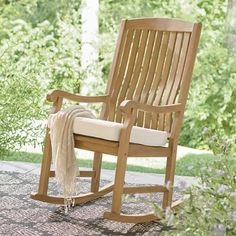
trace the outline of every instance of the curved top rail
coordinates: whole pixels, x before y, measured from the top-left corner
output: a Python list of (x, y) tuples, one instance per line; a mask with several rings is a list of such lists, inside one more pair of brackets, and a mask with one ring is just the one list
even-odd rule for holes
[(132, 28), (141, 29), (157, 30), (161, 31), (165, 31), (184, 32), (192, 32), (193, 30), (194, 25), (202, 25), (199, 23), (195, 23), (182, 20), (173, 19), (165, 18), (141, 18), (137, 19), (124, 20), (125, 22), (125, 28), (128, 29)]

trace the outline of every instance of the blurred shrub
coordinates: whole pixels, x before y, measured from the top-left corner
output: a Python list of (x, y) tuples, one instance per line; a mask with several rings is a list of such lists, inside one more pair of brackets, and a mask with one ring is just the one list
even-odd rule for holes
[(203, 139), (202, 138), (202, 131), (203, 127), (207, 127), (212, 130), (218, 130), (222, 136), (235, 137), (236, 131), (236, 125), (235, 120), (236, 110), (232, 108), (236, 106), (236, 89), (235, 85), (236, 73), (235, 67), (236, 55), (232, 55), (226, 44), (226, 27), (227, 1), (222, 0), (218, 1), (206, 1), (200, 0), (196, 1), (190, 0), (193, 6), (191, 18), (197, 21), (202, 22), (203, 26), (200, 44), (191, 87), (189, 98), (185, 115), (185, 122), (181, 133), (180, 142), (182, 145), (196, 147), (207, 148)]
[[(46, 92), (52, 88), (59, 88), (74, 92), (78, 92), (80, 88), (81, 71), (80, 70), (80, 42), (79, 38), (80, 30), (80, 26), (76, 7), (77, 3), (73, 5), (73, 1), (69, 1), (72, 5), (65, 10), (64, 7), (68, 5), (68, 1), (13, 1), (1, 8), (0, 22), (4, 27), (0, 29), (0, 130), (0, 152), (13, 149), (21, 146), (25, 144), (40, 141), (42, 128), (40, 122), (34, 122), (46, 117), (45, 106), (43, 106)], [(52, 2), (54, 7), (51, 8)], [(35, 16), (40, 15), (40, 17)]]
[(201, 177), (198, 185), (187, 188), (182, 192), (188, 197), (181, 206), (176, 215), (169, 209), (167, 209), (164, 222), (167, 224), (172, 225), (174, 230), (162, 234), (164, 235), (171, 235), (178, 236), (187, 235), (218, 236), (222, 235), (232, 236), (236, 235), (236, 178), (235, 174), (236, 166), (236, 161), (235, 156), (232, 152), (232, 142), (236, 140), (227, 140), (218, 135), (210, 133), (208, 143), (214, 154), (216, 156), (214, 162), (205, 166), (200, 169)]

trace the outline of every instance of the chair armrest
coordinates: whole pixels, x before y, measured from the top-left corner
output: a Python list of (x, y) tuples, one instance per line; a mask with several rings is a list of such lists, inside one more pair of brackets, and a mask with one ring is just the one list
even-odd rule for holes
[(155, 106), (151, 105), (144, 104), (136, 101), (130, 100), (125, 100), (120, 104), (120, 108), (123, 113), (130, 113), (132, 109), (142, 110), (147, 112), (160, 113), (165, 113), (182, 111), (183, 109), (183, 105), (179, 103), (178, 104), (164, 105)]
[(102, 102), (107, 103), (109, 96), (110, 95), (98, 96), (83, 96), (74, 94), (60, 90), (51, 90), (47, 95), (46, 99), (51, 102), (53, 102), (57, 101), (58, 98), (62, 98), (73, 101), (77, 102), (92, 103), (97, 103)]
[(123, 126), (121, 130), (120, 137), (119, 141), (121, 146), (126, 146), (128, 142), (130, 137), (131, 131), (137, 116), (137, 111), (140, 110), (147, 112), (158, 113), (160, 113), (181, 112), (183, 109), (183, 105), (179, 103), (178, 104), (162, 105), (157, 106), (147, 105), (136, 101), (130, 100), (124, 100), (120, 105), (121, 112), (125, 113), (124, 114)]

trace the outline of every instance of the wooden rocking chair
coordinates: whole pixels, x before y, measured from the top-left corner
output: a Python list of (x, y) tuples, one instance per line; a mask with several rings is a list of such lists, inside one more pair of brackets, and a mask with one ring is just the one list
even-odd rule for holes
[[(169, 183), (173, 186), (176, 162), (177, 141), (179, 135), (189, 88), (201, 30), (201, 24), (172, 19), (150, 18), (141, 19), (123, 20), (121, 26), (114, 58), (109, 77), (106, 95), (102, 96), (81, 96), (62, 91), (55, 90), (47, 95), (47, 100), (53, 103), (52, 114), (57, 112), (62, 108), (63, 99), (86, 103), (104, 103), (99, 120), (92, 120), (96, 123), (91, 123), (89, 119), (79, 119), (74, 122), (83, 123), (82, 127), (92, 127), (89, 129), (74, 131), (75, 148), (94, 151), (93, 167), (92, 171), (80, 171), (80, 177), (91, 177), (91, 193), (75, 196), (75, 203), (79, 204), (93, 200), (111, 192), (113, 193), (111, 211), (103, 213), (105, 218), (117, 221), (134, 223), (154, 220), (158, 218), (152, 213), (140, 215), (129, 215), (121, 213), (122, 194), (158, 192), (163, 192), (163, 209), (172, 205), (172, 188), (167, 188)], [(165, 183), (160, 185), (129, 187), (123, 185), (128, 157), (167, 157)], [(31, 198), (49, 203), (64, 204), (64, 198), (48, 195), (48, 189), (49, 177), (55, 177), (55, 172), (51, 170), (51, 148), (49, 131), (47, 128), (38, 192), (31, 194)], [(102, 157), (103, 153), (117, 156), (117, 162), (114, 181), (103, 188), (99, 188)]]

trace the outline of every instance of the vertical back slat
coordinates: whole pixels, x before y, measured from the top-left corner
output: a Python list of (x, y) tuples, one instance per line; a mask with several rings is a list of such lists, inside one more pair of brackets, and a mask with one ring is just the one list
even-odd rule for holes
[(141, 73), (140, 72), (142, 68), (143, 58), (145, 51), (147, 38), (148, 36), (148, 31), (141, 31), (141, 33), (142, 33), (140, 42), (139, 47), (137, 58), (134, 70), (132, 77), (132, 80), (129, 89), (128, 88), (127, 99), (129, 100), (133, 98), (133, 95)]
[(161, 83), (160, 81), (158, 93), (153, 103), (153, 105), (160, 105), (160, 104), (162, 101), (162, 97), (164, 93), (165, 87), (167, 83), (168, 78), (170, 70), (172, 63), (171, 65), (172, 60), (173, 50), (175, 43), (176, 37), (176, 33), (172, 33), (170, 36), (170, 38), (167, 50), (164, 67), (162, 74)]
[[(156, 33), (155, 31), (151, 31), (150, 36), (152, 38), (152, 42), (153, 46), (152, 49), (149, 45), (150, 49), (150, 53), (147, 55), (145, 56), (150, 57), (150, 61), (148, 73), (146, 77), (146, 82), (144, 85), (144, 86), (143, 90), (141, 94), (140, 101), (141, 103), (145, 103), (149, 94), (150, 88), (153, 81), (154, 71), (155, 73), (155, 68), (157, 61), (158, 55), (158, 51), (160, 47), (154, 40), (156, 39)], [(153, 44), (155, 43), (155, 45)]]
[[(168, 100), (170, 96), (172, 89), (174, 83), (179, 61), (181, 48), (182, 45), (183, 35), (182, 33), (178, 33), (176, 39), (173, 55), (172, 61), (172, 65), (170, 71), (168, 80), (166, 86), (165, 90), (162, 97), (161, 102), (162, 105), (166, 105), (168, 104)], [(162, 129), (164, 128), (164, 126), (166, 131), (170, 131), (171, 121), (171, 113), (168, 113), (164, 114), (160, 114), (159, 120), (160, 118), (159, 125), (160, 129)]]
[(178, 67), (176, 74), (174, 83), (172, 87), (171, 93), (168, 100), (168, 104), (172, 104), (175, 102), (178, 91), (182, 77), (184, 66), (186, 58), (187, 51), (190, 37), (190, 33), (184, 33), (183, 40), (182, 48), (181, 49), (179, 62)]
[[(115, 79), (115, 81), (112, 92), (111, 96), (115, 101), (111, 101), (114, 103), (116, 101), (117, 97), (121, 87), (122, 83), (123, 82), (121, 78), (123, 78), (127, 64), (127, 61), (129, 56), (131, 45), (133, 34), (133, 30), (128, 30), (127, 37), (126, 35), (125, 45), (123, 49), (123, 53), (121, 57), (120, 62), (121, 62), (117, 69), (118, 69), (117, 76), (113, 79)], [(114, 120), (116, 110), (116, 106), (115, 106), (110, 117), (111, 120)], [(115, 89), (116, 88), (118, 89)]]
[[(151, 66), (149, 74), (149, 76), (148, 80), (150, 81), (148, 84), (149, 91), (146, 94), (145, 98), (140, 101), (143, 102), (148, 103), (150, 96), (150, 92), (152, 84), (155, 83), (155, 75), (157, 68), (158, 63), (158, 59), (160, 56), (161, 41), (162, 41), (163, 32), (158, 31), (157, 33), (155, 47), (153, 53), (152, 63)], [(144, 127), (146, 128), (150, 128), (151, 117), (151, 113), (146, 113), (145, 116), (145, 123)], [(153, 97), (153, 94), (152, 95)]]
[(148, 36), (146, 44), (146, 47), (143, 59), (142, 68), (143, 69), (139, 72), (141, 73), (140, 76), (136, 89), (134, 96), (134, 100), (137, 101), (139, 101), (142, 93), (146, 78), (147, 75), (150, 62), (150, 56), (152, 49), (154, 41), (154, 36), (153, 32), (148, 32)]
[[(155, 31), (150, 31), (149, 34), (148, 42), (147, 43), (147, 48), (144, 59), (144, 64), (143, 69), (137, 88), (135, 92), (134, 99), (137, 101), (141, 101), (141, 103), (143, 98), (144, 100), (146, 95), (147, 97), (148, 92), (148, 83), (150, 83), (148, 79), (149, 70), (151, 66), (152, 57), (154, 44), (155, 34), (156, 34)], [(139, 112), (138, 114), (137, 123), (139, 126), (143, 126), (143, 112)]]
[[(140, 39), (140, 31), (136, 31), (132, 33), (134, 33), (134, 36), (132, 42), (132, 46), (130, 56), (127, 65), (127, 70), (125, 75), (124, 76), (123, 83), (119, 94), (117, 99), (118, 103), (118, 106), (124, 99), (125, 101), (125, 96), (130, 85), (130, 83), (133, 71), (137, 53), (139, 41)], [(120, 122), (121, 120), (121, 114), (119, 110), (117, 112), (116, 121)]]
[[(153, 105), (156, 106), (161, 104), (161, 99), (164, 92), (167, 81), (169, 74), (173, 52), (173, 50), (175, 43), (176, 37), (176, 33), (171, 33), (169, 37), (166, 54), (164, 60), (165, 60), (163, 70), (162, 69), (160, 84), (159, 82), (157, 93), (155, 98), (153, 102)], [(158, 114), (154, 114), (153, 117), (152, 128), (157, 129), (158, 123)]]
[[(159, 84), (161, 80), (161, 76), (163, 71), (167, 49), (170, 36), (170, 33), (168, 32), (163, 33), (162, 31), (163, 37), (162, 35), (161, 50), (160, 55), (158, 61), (157, 69), (155, 75), (154, 81), (151, 88), (148, 100), (147, 99), (147, 104), (152, 105), (155, 99)], [(153, 119), (152, 120), (151, 128), (156, 127), (155, 122), (157, 121)], [(149, 118), (148, 114), (147, 115), (148, 117), (146, 118)]]
[(182, 45), (183, 35), (182, 33), (178, 33), (177, 36), (174, 50), (173, 54), (172, 65), (169, 78), (164, 92), (163, 95), (161, 103), (164, 105), (167, 105), (168, 103), (169, 98), (172, 91), (173, 85), (175, 81), (176, 71), (177, 73), (178, 63), (180, 58), (180, 54)]
[[(166, 57), (165, 67), (163, 73), (162, 82), (164, 82), (160, 84), (160, 90), (157, 96), (157, 101), (156, 99), (157, 104), (166, 105), (164, 104), (163, 103), (163, 97), (167, 88), (168, 84), (169, 77), (173, 62), (173, 58), (175, 45), (176, 41), (176, 33), (174, 32), (175, 33), (171, 33), (168, 49)], [(161, 113), (160, 115), (159, 113), (159, 126), (158, 124), (159, 129), (164, 130), (164, 128), (165, 114)], [(154, 100), (154, 104), (155, 106), (155, 102)]]
[[(115, 78), (117, 78), (117, 77), (119, 66), (121, 63), (122, 56), (124, 51), (125, 42), (126, 40), (127, 30), (125, 30), (125, 27), (127, 20), (123, 20), (121, 23), (119, 37), (118, 35), (118, 40), (113, 60), (112, 66), (110, 71), (109, 76), (108, 84), (106, 90), (106, 94), (112, 94), (114, 89)], [(114, 115), (115, 111), (115, 105), (111, 100), (109, 103), (109, 106), (106, 106), (104, 103), (101, 114), (101, 119), (104, 119), (113, 120)], [(112, 95), (111, 98), (112, 100)]]

